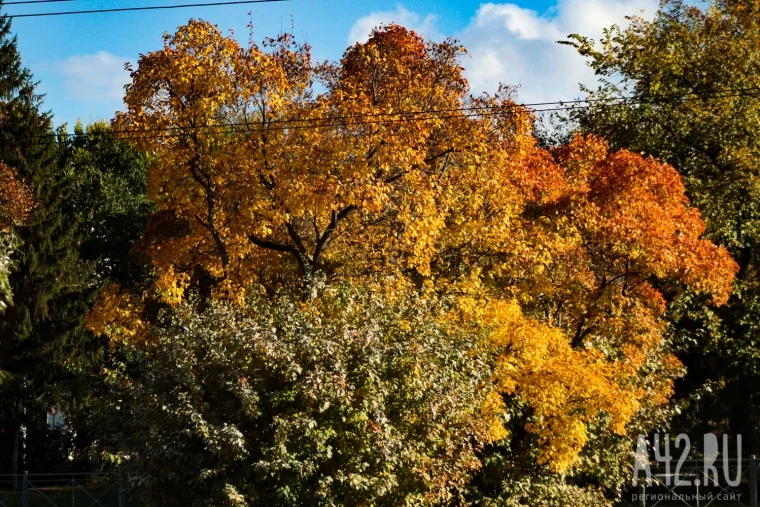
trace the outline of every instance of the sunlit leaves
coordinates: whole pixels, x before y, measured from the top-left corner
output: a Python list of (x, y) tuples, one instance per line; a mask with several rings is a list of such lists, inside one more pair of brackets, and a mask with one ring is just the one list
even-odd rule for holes
[(13, 234), (13, 228), (23, 223), (35, 205), (31, 192), (22, 181), (18, 179), (16, 172), (0, 161), (0, 313), (11, 303), (11, 290), (8, 277), (12, 268), (13, 260), (11, 256), (16, 245), (16, 240)]
[(593, 426), (621, 434), (637, 411), (667, 401), (678, 365), (664, 347), (664, 288), (708, 293), (718, 304), (725, 302), (736, 267), (726, 252), (701, 238), (705, 225), (688, 203), (678, 174), (669, 166), (627, 151), (611, 152), (601, 138), (580, 137), (551, 153), (537, 146), (529, 113), (512, 102), (507, 89), (494, 96), (471, 97), (459, 63), (461, 48), (453, 42), (429, 43), (398, 25), (376, 30), (367, 42), (349, 48), (340, 63), (312, 66), (308, 50), (286, 36), (246, 49), (205, 22), (192, 22), (167, 39), (164, 49), (142, 56), (126, 94), (127, 110), (116, 119), (118, 129), (151, 129), (157, 133), (134, 141), (155, 156), (150, 172), (150, 196), (158, 209), (138, 249), (155, 269), (151, 286), (107, 290), (90, 317), (91, 329), (131, 343), (150, 342), (156, 307), (183, 306), (191, 294), (243, 304), (247, 294), (288, 292), (308, 305), (320, 300), (322, 290), (315, 280), (369, 285), (396, 302), (422, 287), (440, 296), (456, 297), (456, 305), (439, 317), (445, 325), (491, 338), (488, 343), (499, 350), (492, 381), (504, 398), (487, 397), (480, 412), (488, 426), (483, 442), (511, 438), (503, 424), (518, 403), (528, 408), (522, 421), (540, 463), (562, 473), (575, 464)]
[(108, 398), (95, 403), (103, 432), (96, 445), (107, 457), (123, 464), (130, 477), (140, 485), (136, 493), (143, 506), (165, 505), (167, 497), (180, 504), (228, 505), (232, 496), (245, 505), (334, 505), (357, 506), (439, 505), (452, 503), (479, 465), (478, 444), (487, 438), (487, 421), (481, 415), (485, 399), (498, 399), (489, 383), (491, 357), (481, 347), (477, 337), (438, 320), (452, 302), (432, 294), (410, 293), (406, 299), (389, 302), (382, 292), (343, 285), (326, 288), (320, 299), (303, 304), (288, 297), (257, 296), (241, 307), (217, 301), (201, 315), (187, 302), (176, 306), (168, 327), (151, 329), (148, 349), (131, 345), (121, 349), (124, 360), (107, 370)]
[(34, 206), (34, 202), (30, 190), (18, 178), (15, 171), (0, 161), (0, 231), (7, 232), (13, 227), (22, 224)]

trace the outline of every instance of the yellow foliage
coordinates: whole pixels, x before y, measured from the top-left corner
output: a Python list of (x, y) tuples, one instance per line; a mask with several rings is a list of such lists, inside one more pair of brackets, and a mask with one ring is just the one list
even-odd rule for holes
[[(697, 212), (689, 206), (679, 176), (670, 166), (623, 151), (612, 154), (601, 139), (581, 136), (552, 153), (539, 147), (531, 133), (531, 115), (510, 100), (508, 93), (472, 98), (458, 62), (461, 49), (451, 42), (431, 43), (396, 25), (375, 31), (368, 42), (350, 47), (339, 64), (311, 65), (308, 47), (296, 46), (288, 35), (245, 49), (210, 24), (195, 20), (167, 39), (164, 49), (141, 57), (125, 96), (127, 110), (117, 116), (116, 130), (150, 129), (158, 135), (132, 139), (138, 147), (153, 154), (149, 192), (158, 209), (138, 249), (156, 271), (156, 284), (142, 291), (112, 287), (104, 293), (87, 321), (92, 330), (119, 339), (142, 340), (148, 324), (145, 300), (173, 306), (193, 291), (242, 302), (247, 291), (293, 291), (305, 298), (318, 296), (317, 278), (379, 284), (391, 299), (415, 286), (458, 297), (452, 322), (478, 334), (487, 333), (500, 355), (495, 381), (506, 399), (516, 398), (531, 409), (527, 430), (537, 438), (539, 460), (558, 471), (568, 470), (589, 438), (589, 426), (604, 420), (611, 431), (622, 432), (640, 406), (666, 402), (678, 362), (662, 351), (664, 299), (652, 282), (657, 280), (711, 294), (718, 304), (725, 302), (737, 267), (724, 250), (701, 238), (704, 226)], [(482, 412), (494, 441), (509, 437), (503, 425), (505, 400), (491, 397)], [(651, 357), (663, 358), (657, 368), (643, 368)]]

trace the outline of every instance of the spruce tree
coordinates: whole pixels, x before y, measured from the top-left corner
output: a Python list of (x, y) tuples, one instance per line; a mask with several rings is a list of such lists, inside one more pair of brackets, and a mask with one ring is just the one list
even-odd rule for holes
[(59, 361), (52, 358), (60, 344), (79, 323), (69, 318), (82, 303), (81, 292), (93, 290), (88, 285), (88, 267), (79, 261), (77, 239), (79, 220), (67, 204), (76, 188), (75, 175), (59, 169), (57, 145), (50, 114), (42, 110), (42, 98), (38, 93), (31, 72), (23, 66), (9, 19), (5, 15), (0, 20), (0, 160), (17, 169), (19, 175), (32, 189), (37, 206), (29, 219), (28, 226), (19, 233), (20, 245), (14, 254), (16, 267), (10, 278), (15, 304), (0, 317), (0, 370), (7, 372), (0, 388), (0, 451), (0, 470), (18, 472), (25, 463), (22, 448), (22, 428), (24, 426), (31, 446), (26, 446), (28, 455), (33, 454), (34, 437), (45, 430), (45, 410), (49, 401), (48, 388), (62, 373)]
[[(54, 131), (50, 114), (45, 112), (30, 71), (23, 67), (9, 19), (3, 16), (0, 20), (0, 161), (18, 169), (19, 175), (33, 191), (36, 207), (19, 236), (20, 245), (14, 253), (14, 272), (9, 276), (15, 303), (0, 318), (0, 371), (7, 372), (0, 386), (0, 471), (17, 472), (23, 468), (46, 472), (63, 465), (69, 450), (62, 447), (61, 434), (47, 429), (45, 411), (52, 403), (67, 410), (69, 425), (75, 425), (79, 439), (87, 439), (88, 429), (79, 424), (76, 413), (96, 386), (90, 385), (91, 373), (97, 370), (108, 344), (85, 329), (84, 318), (102, 287), (109, 282), (130, 283), (143, 276), (143, 270), (131, 262), (129, 252), (145, 228), (152, 209), (146, 190), (147, 159), (123, 141), (114, 138), (107, 123), (75, 127), (73, 137), (65, 136), (65, 125)], [(22, 446), (22, 427), (26, 429), (26, 443)], [(22, 454), (22, 447), (26, 448), (26, 460)]]

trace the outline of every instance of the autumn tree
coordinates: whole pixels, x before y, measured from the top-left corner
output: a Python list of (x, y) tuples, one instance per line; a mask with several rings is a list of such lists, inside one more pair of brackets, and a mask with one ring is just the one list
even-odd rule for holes
[(13, 266), (13, 261), (11, 257), (12, 252), (17, 242), (13, 230), (17, 226), (22, 224), (33, 207), (33, 201), (29, 189), (17, 177), (14, 170), (4, 164), (0, 163), (0, 313), (11, 303), (11, 290), (8, 277)]
[(687, 368), (687, 376), (679, 386), (678, 397), (686, 403), (677, 422), (682, 429), (700, 433), (715, 431), (743, 434), (748, 449), (758, 450), (758, 399), (748, 393), (756, 392), (758, 356), (757, 337), (760, 326), (760, 288), (758, 247), (760, 239), (759, 188), (760, 139), (756, 127), (760, 106), (758, 98), (760, 54), (757, 50), (760, 39), (760, 2), (711, 1), (697, 4), (667, 0), (651, 23), (636, 17), (625, 31), (614, 27), (598, 45), (578, 35), (573, 41), (606, 83), (590, 95), (598, 100), (589, 110), (574, 116), (583, 131), (603, 135), (616, 148), (651, 154), (673, 165), (683, 177), (689, 196), (707, 221), (707, 237), (726, 247), (739, 264), (740, 271), (730, 303), (719, 309), (707, 305), (704, 298), (690, 292), (679, 295), (670, 311), (676, 324), (675, 345)]
[(157, 209), (137, 249), (154, 270), (154, 282), (106, 289), (87, 321), (93, 330), (119, 342), (154, 350), (158, 316), (199, 296), (198, 312), (215, 299), (241, 305), (250, 294), (289, 294), (307, 305), (320, 304), (321, 284), (347, 283), (382, 292), (390, 305), (423, 288), (455, 302), (445, 313), (447, 324), (479, 336), (498, 349), (492, 382), (502, 396), (488, 401), (495, 416), (481, 442), (521, 448), (539, 467), (562, 474), (579, 465), (588, 442), (600, 434), (623, 434), (637, 415), (666, 403), (681, 367), (664, 342), (666, 301), (662, 292), (690, 290), (720, 305), (727, 301), (736, 266), (725, 250), (702, 238), (704, 226), (697, 211), (689, 206), (679, 174), (666, 164), (626, 151), (613, 151), (600, 137), (582, 136), (551, 152), (540, 148), (532, 134), (530, 114), (510, 100), (508, 93), (472, 97), (458, 61), (463, 49), (452, 41), (432, 43), (394, 24), (375, 31), (367, 42), (350, 47), (338, 64), (312, 65), (308, 50), (287, 35), (245, 48), (206, 22), (193, 21), (165, 39), (164, 49), (142, 56), (126, 90), (126, 111), (117, 115), (115, 130), (151, 134), (130, 136), (138, 147), (152, 155), (148, 192)]

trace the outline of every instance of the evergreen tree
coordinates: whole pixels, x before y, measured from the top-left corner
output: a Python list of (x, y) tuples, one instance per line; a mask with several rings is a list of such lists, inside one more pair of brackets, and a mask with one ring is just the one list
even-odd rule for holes
[(0, 321), (0, 368), (7, 373), (0, 392), (0, 446), (4, 458), (1, 467), (18, 472), (21, 456), (21, 432), (24, 414), (31, 415), (36, 410), (27, 403), (36, 397), (38, 386), (26, 373), (40, 366), (28, 351), (42, 342), (47, 334), (40, 324), (48, 319), (57, 297), (67, 285), (74, 281), (76, 258), (66, 244), (74, 224), (66, 223), (55, 208), (61, 198), (59, 191), (60, 183), (56, 169), (56, 151), (49, 114), (41, 110), (42, 98), (36, 91), (36, 85), (29, 70), (22, 66), (16, 39), (11, 33), (11, 23), (4, 15), (0, 20), (0, 159), (9, 166), (14, 167), (31, 188), (38, 205), (30, 218), (29, 227), (19, 234), (22, 245), (15, 253), (16, 270), (10, 278), (15, 294), (15, 305), (8, 310)]
[(74, 135), (68, 142), (59, 144), (60, 167), (74, 178), (77, 189), (67, 201), (67, 213), (80, 222), (77, 238), (80, 265), (88, 267), (87, 289), (73, 295), (72, 300), (78, 304), (71, 306), (64, 318), (75, 325), (55, 340), (54, 344), (57, 348), (51, 359), (63, 363), (65, 376), (57, 378), (56, 386), (50, 386), (47, 391), (65, 411), (67, 423), (76, 430), (76, 439), (70, 443), (78, 459), (78, 466), (89, 467), (88, 450), (95, 429), (92, 425), (102, 425), (102, 421), (91, 418), (91, 397), (101, 398), (107, 389), (100, 375), (101, 366), (109, 360), (105, 353), (108, 347), (106, 338), (95, 336), (84, 327), (84, 318), (104, 284), (115, 282), (123, 286), (138, 282), (147, 275), (140, 262), (133, 262), (132, 249), (146, 227), (153, 207), (147, 196), (146, 183), (148, 160), (125, 142), (113, 138), (108, 123), (100, 122), (84, 128), (80, 123), (75, 126)]
[(130, 246), (145, 226), (150, 207), (139, 197), (145, 195), (145, 159), (112, 138), (106, 125), (94, 126), (86, 132), (79, 125), (74, 140), (66, 141), (62, 128), (54, 132), (50, 114), (45, 112), (30, 71), (23, 67), (9, 19), (3, 16), (0, 20), (0, 160), (17, 169), (20, 176), (32, 190), (37, 205), (19, 236), (20, 245), (14, 254), (15, 269), (10, 278), (15, 304), (0, 317), (0, 371), (6, 371), (0, 392), (0, 472), (28, 469), (50, 471), (55, 463), (34, 461), (36, 457), (54, 455), (61, 466), (67, 453), (58, 435), (47, 428), (45, 412), (52, 404), (70, 406), (77, 402), (77, 392), (87, 392), (80, 383), (87, 378), (87, 365), (96, 363), (105, 343), (95, 338), (83, 326), (84, 317), (104, 282), (134, 276), (136, 272), (127, 266)]

